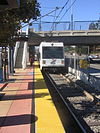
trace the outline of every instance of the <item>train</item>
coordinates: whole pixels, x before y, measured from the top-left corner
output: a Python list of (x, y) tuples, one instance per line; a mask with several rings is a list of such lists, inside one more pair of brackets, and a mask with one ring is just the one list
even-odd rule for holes
[(65, 61), (64, 50), (64, 46), (63, 42), (41, 42), (39, 48), (39, 62), (40, 70), (47, 69), (53, 71), (60, 71), (64, 70), (65, 66)]

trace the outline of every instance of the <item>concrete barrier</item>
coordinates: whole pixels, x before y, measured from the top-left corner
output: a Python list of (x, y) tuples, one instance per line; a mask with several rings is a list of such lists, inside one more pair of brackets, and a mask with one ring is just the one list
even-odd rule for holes
[(81, 80), (87, 84), (88, 84), (92, 87), (95, 88), (95, 89), (100, 91), (100, 76), (94, 75), (88, 74), (90, 73), (85, 73), (84, 71), (78, 70), (74, 70), (73, 68), (69, 67), (68, 70), (68, 72), (73, 74), (77, 77), (75, 78)]

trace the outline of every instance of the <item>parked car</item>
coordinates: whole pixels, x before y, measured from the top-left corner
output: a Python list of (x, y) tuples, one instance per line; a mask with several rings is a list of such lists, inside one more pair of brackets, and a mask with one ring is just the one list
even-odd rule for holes
[(100, 62), (100, 56), (98, 55), (89, 55), (88, 58), (91, 64), (92, 63), (96, 63)]
[(98, 59), (99, 57), (99, 55), (89, 55), (88, 57), (91, 59)]

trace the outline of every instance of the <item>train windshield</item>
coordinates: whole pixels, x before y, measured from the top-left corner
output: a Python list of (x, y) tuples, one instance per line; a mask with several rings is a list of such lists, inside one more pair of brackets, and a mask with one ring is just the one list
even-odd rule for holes
[(43, 49), (43, 59), (45, 59), (50, 58), (48, 59), (54, 58), (58, 58), (59, 59), (64, 58), (63, 51), (63, 47), (43, 47), (42, 51)]

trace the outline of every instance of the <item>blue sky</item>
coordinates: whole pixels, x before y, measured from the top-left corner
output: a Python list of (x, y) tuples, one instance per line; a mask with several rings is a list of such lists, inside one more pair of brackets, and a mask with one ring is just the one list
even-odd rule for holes
[[(59, 17), (56, 21), (70, 21), (71, 19), (71, 11), (73, 14), (73, 20), (75, 21), (79, 21), (98, 20), (100, 17), (100, 0), (76, 0), (75, 2), (71, 9), (69, 10), (68, 11), (65, 15), (64, 14), (68, 8), (69, 8), (71, 4), (72, 2), (73, 4), (74, 0), (69, 0), (68, 4), (66, 6), (62, 11)], [(40, 7), (41, 14), (42, 16), (48, 13), (53, 10), (57, 7), (63, 7), (68, 0), (36, 0), (40, 3), (41, 9)], [(61, 9), (60, 9), (55, 12), (54, 11), (51, 15), (53, 16), (48, 16), (41, 18), (41, 21), (48, 21), (52, 22), (54, 21), (54, 17), (52, 17), (58, 15)], [(46, 27), (50, 30), (50, 26), (49, 24), (47, 25), (43, 27)], [(34, 25), (32, 26), (36, 28), (37, 29), (38, 29), (38, 25)], [(64, 17), (62, 19), (60, 18), (64, 15)], [(41, 28), (43, 29), (45, 28)]]
[[(99, 15), (100, 11), (100, 0), (76, 0), (76, 1), (72, 7), (72, 11), (74, 16), (74, 20), (97, 20), (99, 18), (100, 14)], [(43, 15), (52, 10), (56, 7), (63, 7), (64, 5), (67, 1), (68, 0), (38, 0), (39, 4), (40, 2), (41, 10), (41, 14)], [(63, 16), (62, 22), (63, 20), (66, 21), (66, 20), (69, 21), (70, 19), (70, 15), (71, 11), (70, 9), (64, 17)], [(71, 3), (71, 1), (73, 2), (74, 0), (70, 0), (68, 4), (63, 11), (61, 15), (61, 17), (64, 13), (66, 9), (68, 9)], [(47, 18), (43, 18), (43, 20), (46, 20)], [(48, 19), (49, 21), (50, 17), (48, 17)], [(58, 10), (57, 12), (59, 12)]]

